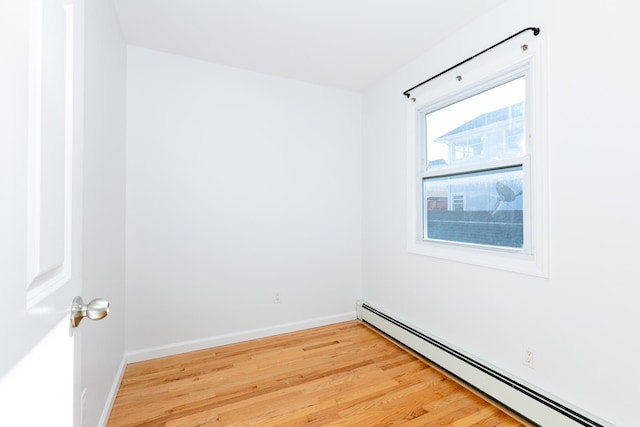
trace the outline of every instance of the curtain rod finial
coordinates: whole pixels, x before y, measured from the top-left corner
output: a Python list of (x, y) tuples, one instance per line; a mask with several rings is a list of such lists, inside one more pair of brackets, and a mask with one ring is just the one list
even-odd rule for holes
[(536, 36), (540, 33), (540, 29), (539, 27), (535, 27), (534, 26), (533, 31), (534, 36)]

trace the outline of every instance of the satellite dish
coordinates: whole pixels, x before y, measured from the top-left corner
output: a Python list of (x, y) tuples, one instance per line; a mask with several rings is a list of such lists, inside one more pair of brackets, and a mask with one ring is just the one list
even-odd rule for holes
[(499, 209), (503, 202), (513, 202), (516, 198), (522, 194), (522, 191), (515, 193), (510, 187), (499, 181), (496, 184), (496, 190), (498, 194), (498, 199), (491, 215), (494, 215)]

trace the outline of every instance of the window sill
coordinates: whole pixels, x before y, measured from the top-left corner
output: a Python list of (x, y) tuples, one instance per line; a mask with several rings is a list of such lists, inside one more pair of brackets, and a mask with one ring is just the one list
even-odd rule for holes
[(507, 249), (492, 249), (441, 242), (413, 241), (409, 243), (408, 252), (413, 254), (448, 260), (467, 264), (480, 266), (522, 274), (545, 278), (549, 277), (548, 268), (548, 262), (545, 256), (539, 255), (526, 254), (519, 251), (511, 251)]

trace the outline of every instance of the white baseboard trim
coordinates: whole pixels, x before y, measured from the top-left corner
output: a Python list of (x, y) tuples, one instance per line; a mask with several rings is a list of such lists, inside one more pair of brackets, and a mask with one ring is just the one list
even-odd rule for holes
[(127, 364), (127, 356), (123, 354), (123, 357), (116, 373), (115, 377), (105, 403), (99, 422), (98, 427), (106, 427), (109, 419), (110, 414), (122, 380)]
[(356, 319), (356, 311), (345, 313), (322, 317), (268, 327), (237, 332), (183, 342), (127, 352), (126, 357), (127, 363), (132, 363), (185, 353), (230, 344), (292, 332), (327, 325), (348, 321)]
[(540, 426), (567, 427), (613, 427), (612, 424), (593, 415), (514, 376), (473, 356), (434, 336), (363, 301), (359, 301), (357, 307), (358, 319), (366, 323), (425, 358), (474, 388), (481, 391), (520, 415)]

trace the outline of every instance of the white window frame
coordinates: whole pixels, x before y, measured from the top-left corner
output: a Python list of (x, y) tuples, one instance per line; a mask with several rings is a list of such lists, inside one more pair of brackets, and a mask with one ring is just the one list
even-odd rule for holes
[[(548, 181), (547, 172), (548, 128), (547, 86), (548, 74), (544, 39), (540, 36), (529, 35), (519, 37), (482, 55), (446, 74), (413, 91), (408, 102), (408, 249), (410, 253), (548, 278)], [(524, 248), (520, 250), (452, 242), (423, 240), (423, 179), (426, 169), (424, 122), (424, 113), (463, 99), (476, 93), (483, 88), (490, 88), (510, 75), (521, 75), (525, 69), (527, 77), (526, 116), (526, 153), (520, 160), (523, 166)], [(495, 167), (514, 163), (508, 160), (495, 162)], [(441, 174), (451, 174), (451, 170), (436, 170)]]

